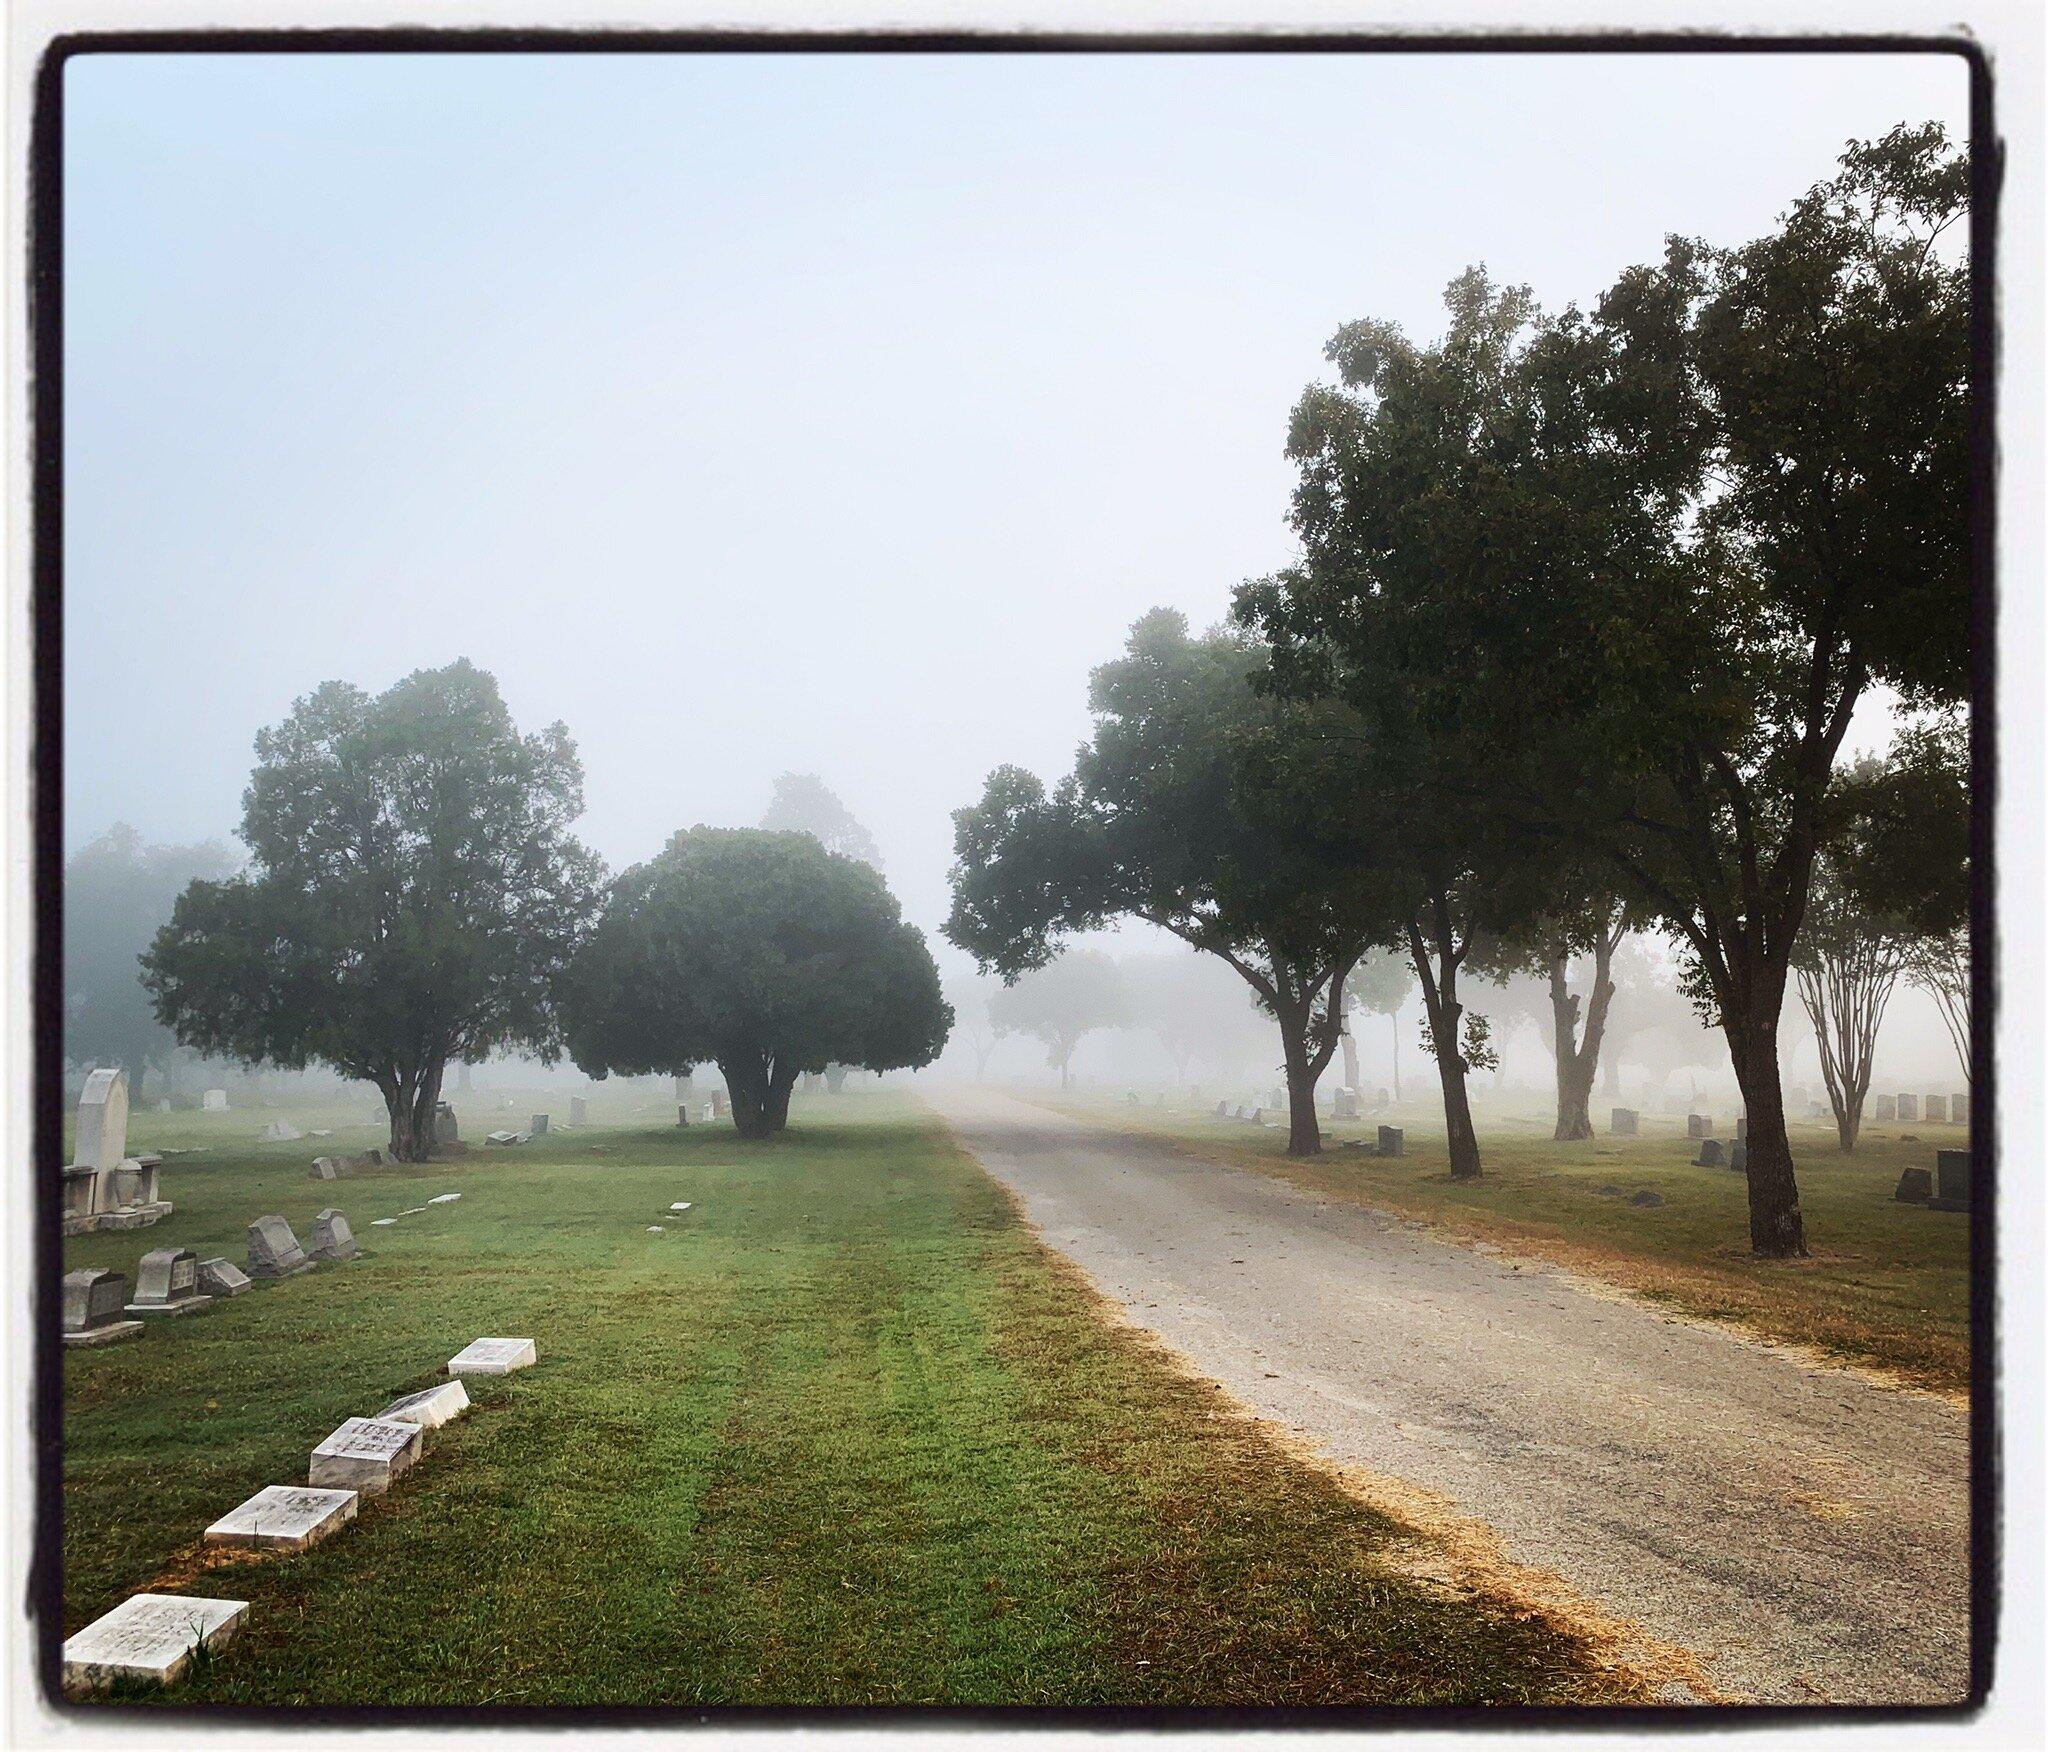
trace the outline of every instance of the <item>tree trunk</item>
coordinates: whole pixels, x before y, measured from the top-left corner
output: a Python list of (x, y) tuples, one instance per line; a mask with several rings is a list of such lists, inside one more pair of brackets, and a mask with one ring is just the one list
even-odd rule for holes
[(1467, 1070), (1462, 1051), (1463, 1009), (1457, 998), (1457, 972), (1466, 950), (1456, 943), (1448, 894), (1439, 893), (1429, 903), (1435, 941), (1434, 956), (1419, 922), (1410, 921), (1409, 931), (1411, 955), (1421, 986), (1443, 1095), (1451, 1179), (1467, 1180), (1481, 1177), (1482, 1170), (1467, 1090)]
[(1345, 1078), (1345, 1086), (1355, 1091), (1360, 1086), (1360, 1074), (1357, 1047), (1347, 1018), (1340, 1040)]
[(1286, 1153), (1291, 1157), (1313, 1156), (1321, 1152), (1319, 1121), (1315, 1105), (1315, 1087), (1322, 1067), (1306, 1039), (1310, 1016), (1304, 1013), (1280, 1017), (1289, 1115), (1289, 1139)]
[(1399, 1030), (1398, 1010), (1389, 1012), (1390, 1027), (1392, 1035), (1393, 1100), (1397, 1106), (1403, 1101), (1399, 1061)]
[(147, 1057), (138, 1053), (128, 1060), (123, 1067), (127, 1075), (129, 1087), (130, 1112), (140, 1111), (143, 1105), (144, 1081), (147, 1069)]
[(770, 1073), (764, 1105), (764, 1117), (769, 1135), (777, 1134), (786, 1129), (789, 1101), (798, 1074), (793, 1070), (784, 1070), (778, 1060)]
[(1740, 1015), (1722, 1000), (1722, 1024), (1747, 1115), (1746, 1168), (1752, 1252), (1763, 1257), (1804, 1257), (1807, 1251), (1783, 1105), (1777, 1047), (1779, 1011), (1784, 993), (1784, 970), (1778, 969), (1774, 980), (1769, 969), (1757, 984), (1759, 999)]
[(771, 1117), (769, 1067), (766, 1058), (750, 1055), (743, 1057), (721, 1058), (717, 1061), (726, 1085), (737, 1135), (743, 1139), (756, 1140), (771, 1136), (774, 1128)]
[(1553, 1046), (1556, 1092), (1556, 1113), (1553, 1141), (1582, 1141), (1593, 1135), (1590, 1113), (1591, 1066), (1582, 1067), (1576, 1041), (1580, 1001), (1567, 987), (1569, 957), (1560, 953), (1549, 958), (1548, 979), (1553, 1028)]
[(445, 1061), (436, 1057), (415, 1071), (395, 1070), (380, 1078), (378, 1085), (386, 1103), (390, 1126), (389, 1152), (394, 1160), (409, 1162), (431, 1161), (435, 1139), (435, 1118), (441, 1095)]

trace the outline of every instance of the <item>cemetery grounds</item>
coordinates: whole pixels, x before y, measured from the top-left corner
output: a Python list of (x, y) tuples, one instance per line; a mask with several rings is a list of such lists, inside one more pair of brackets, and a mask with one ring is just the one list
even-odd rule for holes
[[(365, 1253), (153, 1325), (133, 1341), (64, 1353), (63, 1627), (67, 1635), (140, 1589), (231, 1596), (253, 1605), (241, 1634), (170, 1690), (118, 1685), (91, 1703), (474, 1706), (1143, 1705), (1626, 1703), (1648, 1700), (1660, 1679), (1607, 1636), (1370, 1508), (1126, 1324), (1026, 1228), (1008, 1197), (910, 1096), (883, 1089), (799, 1098), (782, 1139), (742, 1146), (727, 1125), (676, 1127), (672, 1101), (601, 1084), (586, 1129), (562, 1130), (567, 1097), (454, 1096), (465, 1139), (548, 1108), (558, 1128), (525, 1144), (314, 1181), (311, 1158), (383, 1143), (366, 1104), (133, 1115), (131, 1148), (162, 1151), (172, 1215), (151, 1228), (67, 1239), (64, 1264), (133, 1271), (144, 1250), (171, 1245), (241, 1263), (250, 1221), (276, 1211), (304, 1238), (319, 1208), (344, 1210)], [(205, 1547), (200, 1531), (261, 1486), (304, 1481), (310, 1449), (345, 1419), (435, 1382), (447, 1357), (486, 1332), (532, 1336), (537, 1367), (469, 1384), (474, 1411), (427, 1436), (425, 1457), (334, 1538), (296, 1555)], [(265, 1145), (256, 1134), (277, 1117), (334, 1135)], [(1427, 1149), (1386, 1173), (1425, 1176)], [(448, 1191), (462, 1198), (377, 1226)]]
[[(1895, 1201), (1894, 1190), (1906, 1167), (1932, 1168), (1936, 1150), (1968, 1148), (1967, 1126), (1865, 1121), (1855, 1153), (1843, 1156), (1832, 1120), (1793, 1121), (1789, 1127), (1811, 1255), (1804, 1260), (1759, 1260), (1749, 1253), (1744, 1177), (1725, 1168), (1699, 1167), (1683, 1114), (1643, 1113), (1636, 1138), (1606, 1136), (1606, 1106), (1595, 1105), (1595, 1138), (1576, 1143), (1553, 1140), (1554, 1111), (1540, 1099), (1474, 1105), (1484, 1173), (1478, 1182), (1451, 1181), (1441, 1110), (1433, 1081), (1393, 1109), (1353, 1121), (1322, 1118), (1324, 1154), (1295, 1161), (1286, 1157), (1286, 1127), (1215, 1118), (1213, 1101), (1145, 1092), (1135, 1104), (1124, 1090), (1032, 1093), (1028, 1100), (1105, 1126), (1172, 1140), (1208, 1158), (1268, 1173), (1318, 1192), (1425, 1220), (1446, 1237), (1538, 1257), (1693, 1317), (1732, 1322), (1755, 1334), (1961, 1400), (1970, 1383), (1969, 1215)], [(1381, 1123), (1404, 1128), (1403, 1155), (1386, 1160), (1345, 1144), (1375, 1139)], [(1733, 1137), (1733, 1116), (1716, 1115), (1716, 1136)], [(1629, 1202), (1646, 1191), (1658, 1202)]]

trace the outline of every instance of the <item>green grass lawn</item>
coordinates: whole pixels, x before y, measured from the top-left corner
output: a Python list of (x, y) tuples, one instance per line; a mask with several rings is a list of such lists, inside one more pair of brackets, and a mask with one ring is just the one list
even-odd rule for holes
[[(1945, 1392), (1966, 1390), (1969, 1382), (1969, 1216), (1896, 1203), (1893, 1194), (1904, 1166), (1933, 1166), (1936, 1148), (1967, 1148), (1966, 1127), (1907, 1123), (1866, 1126), (1854, 1155), (1842, 1156), (1832, 1123), (1795, 1123), (1791, 1135), (1811, 1258), (1764, 1262), (1749, 1256), (1744, 1177), (1728, 1170), (1696, 1167), (1682, 1118), (1644, 1114), (1640, 1137), (1556, 1143), (1545, 1113), (1478, 1113), (1483, 1173), (1479, 1182), (1451, 1182), (1441, 1114), (1412, 1099), (1390, 1122), (1405, 1126), (1405, 1155), (1384, 1160), (1341, 1149), (1343, 1139), (1376, 1137), (1378, 1121), (1326, 1123), (1324, 1156), (1288, 1161), (1285, 1128), (1256, 1129), (1178, 1104), (1131, 1104), (1123, 1095), (1044, 1096), (1048, 1103), (1114, 1126), (1170, 1136), (1211, 1156), (1255, 1167), (1317, 1190), (1428, 1218), (1458, 1232), (1522, 1247), (1707, 1318), (1733, 1320), (1774, 1339), (1808, 1345), (1843, 1360), (1892, 1370)], [(1656, 1193), (1661, 1204), (1634, 1207), (1627, 1198), (1641, 1190)]]
[[(285, 1146), (250, 1142), (269, 1113), (138, 1115), (130, 1148), (204, 1144), (163, 1173), (176, 1214), (148, 1231), (73, 1239), (66, 1262), (132, 1269), (145, 1248), (172, 1244), (242, 1260), (248, 1221), (276, 1210), (304, 1235), (321, 1205), (344, 1209), (370, 1257), (256, 1288), (121, 1344), (65, 1356), (65, 1628), (74, 1630), (133, 1591), (153, 1587), (249, 1599), (255, 1610), (239, 1640), (166, 1695), (177, 1702), (448, 1705), (1267, 1704), (1635, 1701), (1641, 1684), (1553, 1622), (1429, 1575), (1428, 1543), (1361, 1504), (1114, 1320), (1022, 1224), (1007, 1198), (908, 1097), (871, 1091), (800, 1104), (788, 1136), (764, 1147), (612, 1101), (587, 1131), (319, 1184), (305, 1173), (313, 1154), (377, 1141), (367, 1126)], [(307, 1554), (216, 1556), (199, 1542), (203, 1526), (264, 1484), (303, 1481), (310, 1449), (337, 1424), (434, 1380), (447, 1356), (480, 1334), (532, 1336), (538, 1367), (471, 1387), (473, 1413), (429, 1438), (426, 1457), (349, 1529)], [(464, 1197), (384, 1229), (370, 1223), (446, 1190)], [(326, 1115), (293, 1114), (301, 1126), (364, 1118), (362, 1102)], [(458, 1098), (469, 1138), (500, 1118)]]

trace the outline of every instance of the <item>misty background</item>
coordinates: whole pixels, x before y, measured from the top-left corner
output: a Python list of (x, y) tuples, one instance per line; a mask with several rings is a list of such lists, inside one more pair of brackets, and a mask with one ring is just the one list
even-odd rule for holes
[[(1288, 561), (1286, 417), (1340, 323), (1371, 314), (1433, 336), (1444, 283), (1475, 260), (1554, 307), (1593, 297), (1674, 231), (1739, 242), (1832, 168), (1844, 140), (1931, 118), (1967, 134), (1965, 65), (1944, 56), (85, 56), (68, 64), (65, 101), (66, 853), (125, 822), (150, 843), (232, 842), (256, 731), (330, 677), (374, 691), (462, 655), (495, 674), (522, 730), (564, 721), (587, 770), (582, 837), (616, 870), (652, 855), (678, 826), (759, 823), (780, 773), (817, 773), (873, 836), (888, 880), (962, 995), (968, 962), (941, 937), (954, 810), (1004, 761), (1056, 778), (1087, 731), (1086, 675), (1154, 605), (1216, 621), (1236, 584)], [(1176, 1002), (1205, 1016), (1211, 1043), (1181, 1060), (1144, 1024), (1087, 1035), (1070, 1065), (1082, 1082), (1270, 1082), (1280, 1053), (1227, 969)], [(1902, 985), (1880, 1042), (1876, 1088), (1963, 1086), (1930, 1001)], [(1726, 1051), (1702, 1030), (1691, 1069), (1677, 1029), (1621, 1078), (1730, 1099)], [(1364, 1085), (1429, 1079), (1410, 1007), (1357, 1025)], [(1040, 1044), (1016, 1032), (976, 1049), (968, 1003), (943, 1070), (1056, 1080)], [(1548, 1091), (1542, 1034), (1477, 992), (1502, 1050), (1497, 1089)], [(1102, 941), (1134, 977), (1182, 948), (1136, 927)], [(1787, 1083), (1820, 1082), (1797, 1000), (1787, 1004)], [(1867, 704), (1845, 758), (1887, 740), (1883, 700)]]

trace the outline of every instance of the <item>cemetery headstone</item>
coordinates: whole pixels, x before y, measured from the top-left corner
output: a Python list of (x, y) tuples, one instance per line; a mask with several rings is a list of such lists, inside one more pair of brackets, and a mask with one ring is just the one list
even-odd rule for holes
[(537, 1359), (536, 1347), (530, 1338), (485, 1337), (474, 1340), (445, 1365), (450, 1376), (507, 1374), (533, 1365)]
[(1230, 1117), (1230, 1106), (1228, 1102), (1219, 1100), (1215, 1108), (1215, 1117), (1220, 1119)]
[(1925, 1097), (1924, 1110), (1924, 1120), (1929, 1123), (1948, 1123), (1948, 1108), (1946, 1098), (1939, 1095), (1930, 1095)]
[(1640, 1208), (1651, 1208), (1661, 1206), (1663, 1201), (1660, 1194), (1651, 1189), (1641, 1189), (1627, 1197), (1627, 1202), (1630, 1206)]
[(159, 1114), (167, 1114), (173, 1111), (173, 1104), (168, 1097), (160, 1097), (156, 1104), (155, 1111)]
[(1736, 1141), (1745, 1143), (1747, 1135), (1747, 1119), (1746, 1113), (1738, 1116), (1736, 1123)]
[(266, 1125), (259, 1135), (259, 1142), (282, 1142), (302, 1140), (305, 1134), (288, 1122), (281, 1120), (273, 1120)]
[(1377, 1152), (1381, 1157), (1399, 1157), (1403, 1155), (1404, 1137), (1403, 1128), (1381, 1125), (1378, 1129), (1378, 1139)]
[(1709, 1136), (1710, 1126), (1704, 1116), (1695, 1113), (1687, 1115), (1687, 1139), (1701, 1139)]
[(320, 1180), (333, 1180), (341, 1177), (345, 1170), (345, 1165), (342, 1158), (331, 1156), (323, 1156), (315, 1159), (311, 1167), (311, 1177)]
[(689, 1113), (689, 1107), (687, 1103), (679, 1103), (677, 1110), (677, 1123), (679, 1127), (686, 1127), (690, 1124)]
[(259, 1218), (248, 1227), (248, 1273), (253, 1278), (280, 1278), (311, 1269), (312, 1263), (306, 1256), (288, 1223), (280, 1215), (270, 1214)]
[(198, 1285), (198, 1262), (195, 1254), (186, 1249), (164, 1248), (146, 1252), (138, 1268), (135, 1299), (126, 1306), (130, 1315), (177, 1315), (210, 1305), (212, 1297), (201, 1292)]
[(726, 1097), (724, 1091), (719, 1089), (713, 1089), (710, 1094), (709, 1105), (710, 1117), (715, 1120), (724, 1117), (726, 1102)]
[(225, 1089), (214, 1088), (204, 1091), (201, 1104), (202, 1111), (217, 1112), (227, 1111), (229, 1105)]
[(247, 1602), (198, 1596), (139, 1593), (66, 1640), (62, 1652), (62, 1682), (67, 1691), (98, 1689), (118, 1679), (172, 1684), (183, 1675), (199, 1647), (215, 1652), (227, 1643), (249, 1613)]
[(105, 1269), (87, 1268), (65, 1273), (62, 1286), (62, 1342), (69, 1347), (100, 1345), (131, 1337), (142, 1331), (142, 1321), (123, 1318), (129, 1287), (125, 1276)]
[(1951, 1095), (1949, 1102), (1950, 1122), (1959, 1125), (1969, 1124), (1970, 1097), (1964, 1092)]
[(1917, 1122), (1919, 1117), (1917, 1095), (1901, 1094), (1896, 1097), (1896, 1116), (1899, 1123)]
[(313, 1450), (307, 1483), (316, 1486), (354, 1490), (366, 1495), (380, 1495), (420, 1457), (422, 1437), (419, 1425), (403, 1421), (356, 1417), (348, 1419)]
[(684, 1213), (693, 1207), (690, 1201), (673, 1202), (669, 1208), (672, 1213)]
[(408, 1422), (425, 1429), (437, 1429), (465, 1413), (470, 1408), (470, 1401), (461, 1380), (450, 1380), (432, 1387), (398, 1398), (377, 1414), (378, 1420)]
[(350, 1261), (360, 1256), (360, 1249), (344, 1214), (328, 1207), (315, 1215), (307, 1257), (319, 1261)]
[(427, 1201), (428, 1205), (433, 1205), (459, 1201), (463, 1195), (459, 1192), (452, 1192), (434, 1196)]
[(1359, 1092), (1353, 1087), (1345, 1086), (1337, 1089), (1334, 1107), (1334, 1117), (1343, 1120), (1355, 1120), (1361, 1117), (1361, 1106)]
[(570, 1110), (569, 1125), (574, 1128), (580, 1128), (587, 1125), (587, 1103), (584, 1097), (571, 1097), (570, 1102)]
[(200, 1290), (213, 1297), (234, 1297), (247, 1291), (251, 1286), (251, 1278), (223, 1256), (199, 1261), (198, 1278)]
[(1730, 1145), (1728, 1156), (1728, 1166), (1732, 1171), (1746, 1173), (1747, 1167), (1747, 1145), (1745, 1139), (1737, 1139)]
[(87, 1078), (78, 1109), (74, 1164), (104, 1171), (115, 1169), (125, 1157), (129, 1101), (127, 1073), (115, 1067), (94, 1070)]
[(1888, 1123), (1895, 1122), (1898, 1116), (1896, 1097), (1881, 1095), (1875, 1098), (1873, 1117), (1878, 1121)]
[(1908, 1167), (1902, 1171), (1894, 1196), (1896, 1202), (1926, 1205), (1933, 1196), (1933, 1181), (1931, 1171), (1923, 1167)]
[(1970, 1207), (1971, 1156), (1968, 1150), (1939, 1150), (1937, 1154), (1934, 1195), (1928, 1202), (1928, 1208), (1941, 1211), (1967, 1211)]
[(433, 1141), (437, 1147), (460, 1143), (459, 1125), (451, 1105), (444, 1101), (437, 1104), (434, 1124)]
[(1722, 1145), (1719, 1141), (1708, 1137), (1702, 1137), (1695, 1165), (1705, 1167), (1724, 1167), (1724, 1157)]
[(1611, 1113), (1610, 1135), (1620, 1137), (1633, 1137), (1639, 1135), (1640, 1115), (1638, 1111), (1622, 1108), (1614, 1108)]
[(356, 1515), (360, 1495), (353, 1489), (274, 1485), (265, 1487), (206, 1528), (202, 1539), (211, 1544), (292, 1551), (304, 1550), (345, 1526)]
[(533, 1136), (542, 1136), (548, 1133), (550, 1121), (550, 1115), (546, 1113), (537, 1113), (531, 1116), (529, 1127), (529, 1133)]
[(503, 1147), (521, 1143), (526, 1135), (515, 1131), (500, 1129), (487, 1133), (485, 1141), (487, 1145)]

